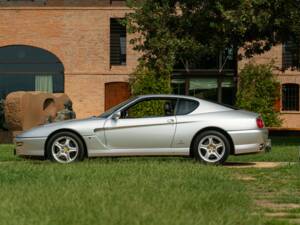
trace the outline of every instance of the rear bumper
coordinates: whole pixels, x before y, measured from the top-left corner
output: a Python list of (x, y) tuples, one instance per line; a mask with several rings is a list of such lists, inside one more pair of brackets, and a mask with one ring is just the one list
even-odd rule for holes
[(265, 147), (265, 151), (267, 152), (271, 152), (272, 148), (272, 146), (271, 139), (268, 139)]
[(15, 144), (15, 153), (16, 155), (29, 156), (44, 156), (44, 148), (46, 140), (46, 137), (39, 137), (37, 138), (15, 138), (14, 142)]
[(245, 130), (241, 131), (233, 131), (229, 132), (229, 133), (233, 140), (235, 153), (236, 155), (241, 154), (257, 153), (265, 151), (270, 151), (271, 149), (271, 141), (268, 137), (268, 129), (264, 128), (266, 129)]

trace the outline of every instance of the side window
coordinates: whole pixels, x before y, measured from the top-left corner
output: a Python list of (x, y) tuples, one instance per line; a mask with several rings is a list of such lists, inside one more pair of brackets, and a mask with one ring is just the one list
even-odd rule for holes
[(163, 99), (159, 98), (161, 99), (149, 99), (139, 102), (136, 104), (124, 110), (121, 114), (121, 118), (147, 118), (158, 117), (173, 116), (175, 111), (176, 101), (176, 99)]
[(193, 100), (183, 99), (179, 99), (176, 112), (176, 115), (184, 115), (188, 114), (192, 112), (199, 106), (199, 102)]

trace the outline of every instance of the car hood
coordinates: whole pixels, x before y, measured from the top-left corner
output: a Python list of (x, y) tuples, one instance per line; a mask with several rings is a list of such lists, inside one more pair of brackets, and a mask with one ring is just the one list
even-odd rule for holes
[(68, 130), (72, 130), (82, 135), (83, 136), (93, 135), (96, 128), (103, 128), (105, 119), (96, 117), (89, 117), (91, 118), (80, 119), (70, 120), (58, 122), (47, 124), (41, 126), (35, 127), (18, 135), (16, 138), (23, 138), (42, 137), (46, 137), (57, 130), (68, 129)]

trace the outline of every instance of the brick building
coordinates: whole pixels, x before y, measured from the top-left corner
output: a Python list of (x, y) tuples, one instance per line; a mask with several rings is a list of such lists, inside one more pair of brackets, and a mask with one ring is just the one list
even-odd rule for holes
[[(124, 34), (124, 28), (119, 24), (117, 19), (123, 18), (128, 10), (125, 6), (124, 1), (100, 0), (13, 0), (0, 0), (0, 97), (5, 97), (9, 92), (19, 90), (34, 90), (60, 92), (66, 92), (74, 102), (74, 108), (79, 117), (83, 117), (100, 114), (107, 107), (114, 104), (116, 100), (128, 97), (128, 87), (127, 83), (129, 75), (137, 64), (137, 55), (128, 44), (129, 37)], [(122, 90), (120, 94), (114, 90)]]
[[(0, 0), (0, 98), (4, 98), (10, 92), (20, 90), (34, 91), (63, 92), (69, 95), (73, 101), (75, 110), (79, 118), (99, 114), (113, 105), (129, 97), (128, 79), (130, 73), (136, 68), (138, 55), (129, 44), (130, 36), (120, 21), (129, 10), (125, 5), (125, 1), (109, 0)], [(228, 104), (233, 104), (235, 95), (238, 71), (248, 61), (237, 62), (234, 50), (228, 49), (214, 57), (201, 59), (189, 64), (189, 70), (180, 62), (176, 65), (172, 79), (173, 92), (177, 94), (185, 94), (208, 99)], [(293, 44), (289, 43), (282, 46), (277, 46), (265, 54), (250, 59), (256, 63), (267, 63), (274, 60), (278, 70), (274, 70), (280, 80), (282, 97), (280, 105), (285, 127), (300, 127), (299, 94), (300, 77), (299, 66), (290, 48)]]
[(294, 43), (290, 41), (282, 45), (278, 45), (274, 47), (269, 51), (261, 55), (258, 55), (248, 60), (244, 60), (239, 63), (239, 69), (243, 68), (244, 64), (249, 62), (253, 63), (260, 64), (274, 63), (274, 68), (273, 72), (276, 76), (280, 84), (280, 100), (277, 105), (280, 112), (281, 118), (283, 119), (283, 123), (282, 127), (287, 128), (293, 128), (300, 129), (300, 110), (299, 106), (300, 102), (299, 96), (300, 78), (300, 47), (295, 45)]

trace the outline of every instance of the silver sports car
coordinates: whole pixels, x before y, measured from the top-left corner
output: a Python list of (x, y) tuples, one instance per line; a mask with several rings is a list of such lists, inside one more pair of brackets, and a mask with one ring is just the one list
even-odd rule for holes
[(173, 95), (146, 95), (132, 98), (114, 107), (97, 117), (77, 120), (71, 120), (49, 124), (37, 127), (18, 135), (15, 139), (17, 155), (32, 156), (43, 156), (59, 163), (69, 163), (82, 160), (86, 157), (109, 156), (167, 155), (172, 156), (191, 156), (202, 162), (210, 164), (223, 164), (230, 154), (234, 155), (261, 152), (271, 147), (268, 137), (268, 131), (259, 115), (255, 113), (240, 110), (192, 97)]

